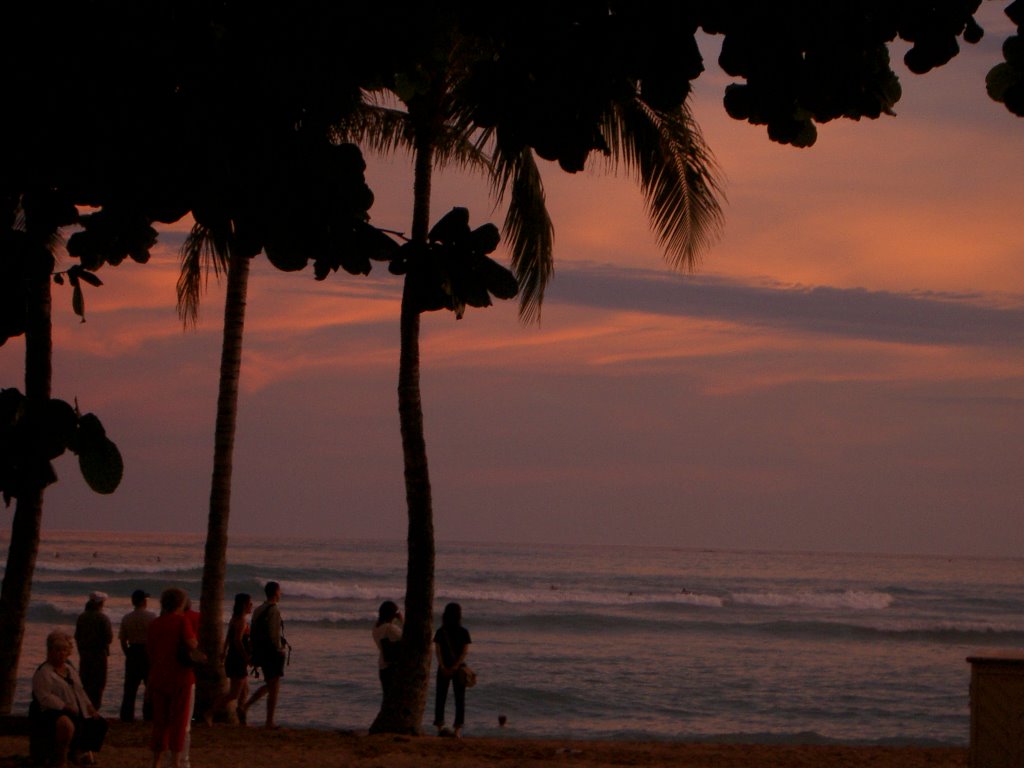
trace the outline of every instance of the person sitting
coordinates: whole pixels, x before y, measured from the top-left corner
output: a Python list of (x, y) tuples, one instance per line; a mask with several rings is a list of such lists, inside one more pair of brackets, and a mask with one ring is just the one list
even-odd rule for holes
[(87, 696), (77, 672), (69, 661), (73, 648), (71, 635), (56, 629), (46, 639), (47, 660), (37, 668), (32, 681), (32, 704), (30, 708), (30, 718), (33, 722), (33, 757), (39, 757), (42, 751), (49, 751), (52, 765), (65, 766), (70, 752), (74, 763), (82, 765), (95, 765), (96, 761), (92, 753), (100, 751), (107, 731), (107, 723), (99, 714)]

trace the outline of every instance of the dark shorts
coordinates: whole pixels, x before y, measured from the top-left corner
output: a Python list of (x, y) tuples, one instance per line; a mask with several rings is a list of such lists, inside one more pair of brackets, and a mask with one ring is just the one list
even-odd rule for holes
[(245, 678), (249, 672), (243, 656), (229, 652), (225, 660), (225, 675), (230, 679), (238, 679)]
[(267, 655), (269, 656), (260, 660), (260, 665), (262, 673), (265, 679), (269, 679), (283, 676), (285, 661), (284, 655), (277, 653)]

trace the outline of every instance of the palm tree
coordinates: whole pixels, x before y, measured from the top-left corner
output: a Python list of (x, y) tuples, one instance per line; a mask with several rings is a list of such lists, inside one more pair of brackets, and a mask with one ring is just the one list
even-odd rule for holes
[[(222, 215), (201, 214), (181, 249), (182, 265), (177, 286), (179, 315), (187, 327), (196, 323), (201, 290), (210, 272), (227, 277), (212, 477), (200, 601), (200, 646), (210, 661), (202, 666), (197, 688), (197, 713), (204, 715), (223, 689), (226, 678), (217, 662), (223, 641), (221, 621), (226, 572), (232, 469), (248, 280), (252, 258), (263, 250), (274, 265), (282, 270), (301, 270), (313, 257), (318, 277), (340, 267), (351, 273), (364, 274), (370, 271), (369, 258), (382, 258), (381, 237), (389, 246), (394, 243), (365, 222), (372, 196), (363, 179), (363, 158), (356, 147), (331, 144), (325, 137), (286, 132), (275, 145), (274, 162), (282, 163), (280, 178), (266, 156), (245, 156), (238, 166), (263, 171), (262, 199), (224, 200), (213, 209)], [(286, 199), (292, 207), (284, 211), (277, 201)], [(331, 185), (323, 186), (324, 176), (331, 176)]]
[[(419, 369), (420, 307), (411, 270), (405, 277), (400, 314), (400, 353), (398, 394), (408, 515), (408, 554), (405, 603), (406, 613), (401, 656), (393, 685), (385, 693), (381, 709), (371, 726), (371, 732), (418, 732), (425, 707), (429, 681), (435, 555), (431, 493), (424, 432)], [(429, 229), (431, 180), (440, 138), (444, 131), (450, 112), (449, 92), (443, 74), (434, 78), (427, 90), (408, 103), (408, 131), (401, 138), (411, 140), (414, 158), (414, 203), (411, 244), (426, 248)]]
[[(0, 623), (5, 629), (0, 635), (0, 668), (4, 677), (0, 682), (0, 714), (10, 714), (17, 678), (17, 672), (40, 537), (45, 483), (35, 483), (17, 498), (5, 571), (0, 594)], [(26, 296), (28, 311), (25, 333), (25, 393), (29, 403), (38, 406), (49, 401), (51, 392), (52, 370), (52, 336), (50, 271), (53, 263), (50, 257), (48, 267), (37, 269), (30, 279)]]
[[(55, 261), (53, 252), (61, 242), (60, 227), (78, 221), (78, 215), (66, 196), (57, 192), (46, 191), (32, 195), (8, 197), (4, 202), (3, 216), (12, 237), (1, 257), (21, 264), (21, 286), (4, 286), (15, 291), (14, 295), (5, 293), (6, 298), (24, 301), (25, 369), (25, 387), (26, 409), (41, 414), (50, 402), (52, 379), (52, 317), (51, 274)], [(17, 672), (41, 531), (44, 490), (56, 478), (48, 461), (36, 457), (39, 467), (34, 467), (17, 497), (5, 570), (0, 595), (0, 674), (0, 714), (10, 714), (17, 681)]]
[[(479, 130), (456, 97), (457, 68), (436, 74), (406, 102), (407, 113), (400, 115), (393, 110), (366, 110), (344, 133), (378, 151), (411, 148), (414, 162), (414, 202), (411, 244), (425, 249), (428, 237), (431, 180), (434, 167), (454, 162), (490, 173), (497, 199), (510, 199), (504, 229), (521, 289), (520, 314), (525, 321), (538, 320), (545, 287), (553, 272), (553, 228), (546, 209), (542, 179), (530, 147), (506, 154), (492, 130)], [(721, 225), (720, 193), (714, 161), (685, 102), (673, 112), (654, 109), (636, 92), (633, 98), (613, 104), (601, 126), (613, 166), (622, 165), (639, 179), (651, 221), (671, 263), (693, 268), (702, 249), (716, 237)], [(405, 278), (400, 317), (400, 359), (398, 392), (408, 512), (408, 550), (403, 651), (394, 681), (370, 730), (374, 732), (419, 732), (429, 683), (435, 557), (432, 506), (419, 380), (419, 332), (421, 311), (409, 272)]]
[(200, 600), (200, 619), (199, 642), (208, 659), (197, 681), (197, 711), (201, 716), (216, 700), (225, 683), (224, 673), (217, 661), (223, 643), (222, 612), (226, 571), (234, 440), (235, 436), (247, 289), (251, 258), (234, 245), (233, 233), (196, 224), (181, 249), (182, 267), (177, 285), (179, 318), (188, 326), (197, 323), (200, 290), (209, 271), (219, 275), (226, 272), (227, 280), (215, 430), (214, 455)]

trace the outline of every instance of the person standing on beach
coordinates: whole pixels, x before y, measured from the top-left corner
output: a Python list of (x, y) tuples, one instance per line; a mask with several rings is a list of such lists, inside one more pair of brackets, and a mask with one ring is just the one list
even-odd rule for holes
[(194, 672), (184, 658), (198, 647), (198, 641), (194, 630), (183, 612), (188, 597), (182, 589), (168, 587), (161, 595), (161, 615), (151, 622), (147, 635), (147, 647), (150, 663), (147, 691), (152, 700), (153, 714), (153, 729), (150, 744), (153, 756), (151, 764), (152, 768), (159, 768), (160, 759), (164, 752), (170, 751), (172, 768), (181, 768), (181, 755), (184, 749), (194, 684)]
[(252, 614), (251, 626), (252, 658), (254, 666), (260, 668), (266, 683), (244, 704), (239, 713), (240, 719), (246, 719), (247, 710), (262, 697), (267, 696), (266, 728), (273, 729), (278, 727), (275, 722), (275, 714), (281, 682), (289, 646), (283, 634), (283, 622), (278, 605), (282, 595), (280, 585), (274, 581), (266, 583), (265, 590), (266, 600)]
[[(195, 687), (194, 684), (189, 697), (186, 732), (180, 760), (180, 768), (190, 768), (191, 723), (193, 719), (195, 703)], [(184, 615), (198, 641), (200, 616), (199, 612), (193, 609), (191, 599), (186, 597), (184, 609)]]
[(377, 622), (372, 631), (373, 640), (379, 651), (378, 666), (379, 674), (382, 690), (386, 692), (394, 675), (394, 663), (403, 632), (402, 621), (402, 616), (396, 603), (390, 600), (382, 603), (379, 608)]
[[(148, 599), (150, 595), (143, 590), (137, 589), (132, 594), (131, 599), (134, 609), (123, 617), (120, 624), (118, 637), (120, 645), (125, 657), (124, 690), (120, 711), (120, 719), (124, 722), (133, 722), (135, 718), (135, 704), (139, 685), (145, 683), (149, 670), (149, 662), (146, 647), (146, 638), (149, 626), (156, 616), (153, 612), (148, 610)], [(151, 720), (151, 715), (148, 694), (143, 700), (143, 718), (147, 721)]]
[(83, 613), (77, 619), (74, 639), (78, 649), (80, 661), (79, 672), (83, 686), (92, 704), (97, 710), (101, 709), (108, 669), (109, 647), (113, 640), (112, 626), (109, 618), (102, 610), (108, 597), (106, 593), (95, 591), (90, 594)]
[(247, 593), (239, 593), (235, 595), (232, 614), (225, 638), (222, 656), (225, 674), (230, 682), (230, 689), (220, 697), (215, 706), (211, 708), (210, 718), (213, 711), (219, 711), (234, 702), (240, 721), (244, 723), (244, 712), (243, 707), (248, 697), (248, 685), (247, 681), (251, 659), (250, 627), (248, 617), (254, 608), (251, 596)]
[[(438, 664), (436, 680), (435, 715), (434, 724), (438, 729), (438, 735), (460, 737), (464, 723), (466, 686), (464, 677), (458, 672), (464, 667), (471, 640), (469, 632), (461, 624), (461, 606), (457, 603), (449, 603), (444, 609), (441, 626), (435, 634), (434, 639)], [(453, 687), (455, 703), (455, 718), (452, 732), (445, 728), (444, 715), (449, 684)]]

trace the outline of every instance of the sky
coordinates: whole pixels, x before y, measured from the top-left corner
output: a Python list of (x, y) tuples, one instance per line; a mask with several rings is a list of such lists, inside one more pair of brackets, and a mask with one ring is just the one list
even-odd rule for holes
[[(629, 176), (609, 174), (601, 161), (574, 177), (547, 163), (542, 168), (556, 234), (556, 270), (539, 326), (519, 323), (514, 301), (465, 314), (431, 313), (423, 322), (422, 383), (437, 538), (446, 541), (664, 545), (701, 548), (1024, 556), (1024, 236), (1020, 206), (1024, 163), (1024, 122), (987, 98), (983, 81), (1011, 27), (995, 3), (985, 3), (979, 18), (988, 35), (945, 67), (919, 78), (899, 68), (904, 94), (894, 118), (826, 123), (810, 150), (772, 144), (764, 129), (729, 119), (720, 102), (728, 78), (717, 67), (713, 43), (702, 41), (707, 70), (695, 83), (694, 112), (721, 166), (727, 197), (724, 234), (690, 275), (669, 269), (648, 226), (639, 189)], [(396, 391), (400, 281), (378, 266), (369, 278), (277, 272), (260, 256), (250, 278), (231, 515), (231, 533), (402, 540), (405, 534), (405, 506)], [(197, 330), (183, 330), (174, 308), (179, 249), (187, 223), (165, 228), (149, 264), (103, 268), (104, 287), (87, 291), (85, 324), (72, 315), (69, 289), (55, 286), (53, 394), (99, 415), (126, 459), (124, 483), (111, 497), (88, 492), (71, 455), (54, 463), (61, 481), (46, 491), (44, 529), (204, 532), (208, 505), (224, 285), (210, 281)], [(367, 181), (376, 193), (373, 224), (405, 231), (411, 218), (411, 163), (400, 158), (368, 158)], [(470, 208), (472, 224), (503, 220), (479, 178), (452, 171), (435, 179), (434, 220), (456, 204)], [(0, 386), (23, 386), (23, 340), (0, 346)], [(8, 529), (13, 507), (0, 514)]]

